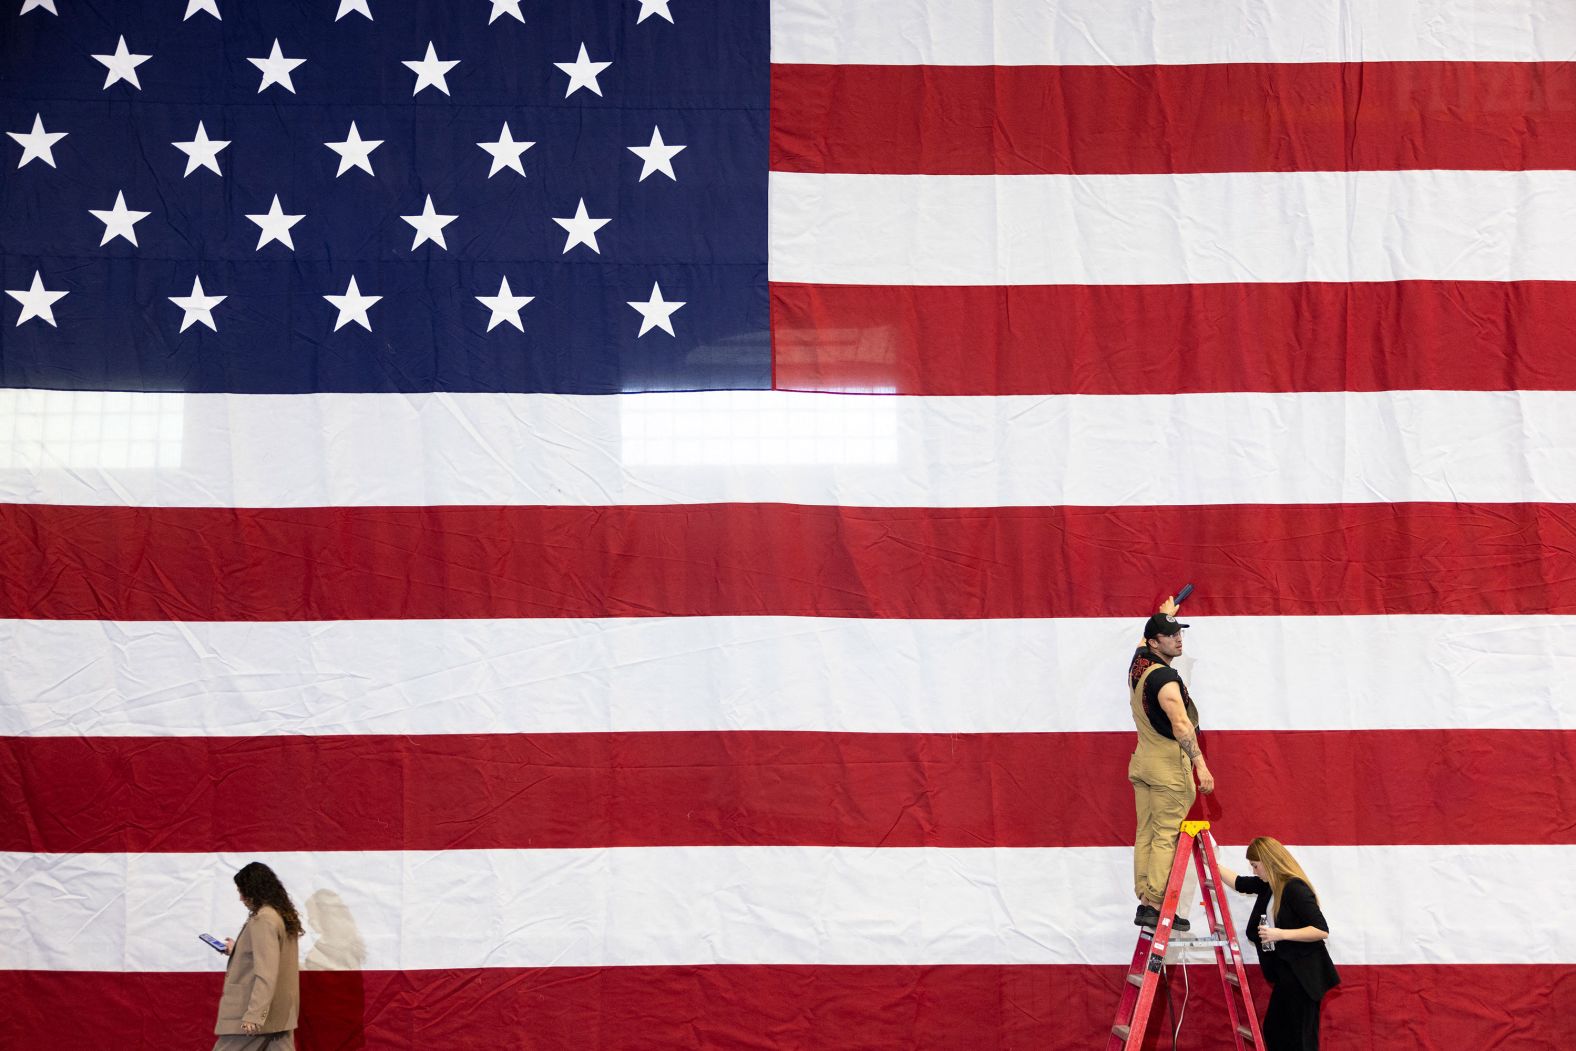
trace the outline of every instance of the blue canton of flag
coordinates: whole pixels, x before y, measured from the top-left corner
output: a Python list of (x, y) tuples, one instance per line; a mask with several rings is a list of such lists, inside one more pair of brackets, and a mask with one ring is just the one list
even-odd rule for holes
[(170, 0), (94, 6), (74, 0), (32, 0), (7, 13), (0, 51), (0, 110), (11, 153), (0, 179), (5, 321), (0, 339), (0, 385), (35, 388), (253, 393), (478, 391), (579, 393), (769, 387), (771, 374), (766, 267), (768, 8), (764, 2), (678, 5), (660, 0), (561, 6), (506, 0), (450, 2)]

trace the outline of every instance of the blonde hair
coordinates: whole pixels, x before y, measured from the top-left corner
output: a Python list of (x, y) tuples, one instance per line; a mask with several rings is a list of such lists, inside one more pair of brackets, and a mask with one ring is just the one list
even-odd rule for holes
[(1260, 836), (1252, 840), (1245, 851), (1248, 861), (1262, 864), (1273, 893), (1273, 909), (1278, 912), (1283, 890), (1287, 882), (1294, 878), (1302, 880), (1314, 894), (1316, 904), (1319, 898), (1312, 884), (1300, 866), (1282, 843), (1272, 837)]

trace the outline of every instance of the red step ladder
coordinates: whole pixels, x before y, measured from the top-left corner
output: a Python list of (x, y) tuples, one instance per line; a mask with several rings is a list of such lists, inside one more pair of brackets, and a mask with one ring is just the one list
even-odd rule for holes
[(1206, 938), (1178, 939), (1189, 944), (1212, 946), (1237, 1051), (1256, 1051), (1264, 1046), (1239, 946), (1222, 888), (1215, 846), (1208, 821), (1182, 821), (1177, 849), (1156, 929), (1142, 929), (1124, 985), (1123, 993), (1106, 1051), (1136, 1051), (1141, 1047), (1165, 961), (1189, 859), (1193, 860), (1199, 876), (1210, 933)]

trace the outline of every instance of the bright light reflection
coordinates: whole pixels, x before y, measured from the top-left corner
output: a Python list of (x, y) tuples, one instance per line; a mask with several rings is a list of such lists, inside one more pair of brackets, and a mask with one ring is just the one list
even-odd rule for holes
[(0, 389), (0, 468), (32, 470), (56, 468), (167, 468), (181, 465), (184, 418), (184, 395), (178, 392), (147, 393)]
[(767, 391), (731, 391), (695, 393), (651, 393), (624, 397), (620, 402), (623, 463), (634, 465), (750, 465), (889, 464), (898, 461), (898, 400), (897, 396), (795, 393)]

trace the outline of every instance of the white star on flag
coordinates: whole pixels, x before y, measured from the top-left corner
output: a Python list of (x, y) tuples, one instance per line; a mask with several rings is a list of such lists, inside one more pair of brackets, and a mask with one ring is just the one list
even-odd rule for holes
[(370, 160), (371, 151), (382, 145), (385, 140), (365, 140), (360, 137), (356, 123), (352, 121), (346, 140), (339, 142), (327, 142), (323, 144), (340, 155), (340, 162), (336, 174), (336, 178), (353, 167), (362, 169), (370, 175), (375, 175)]
[(491, 311), (487, 331), (491, 331), (501, 323), (508, 323), (523, 332), (523, 324), (520, 318), (520, 310), (535, 298), (530, 296), (516, 296), (512, 292), (506, 276), (500, 280), (499, 292), (494, 296), (477, 296), (476, 299)]
[(134, 54), (128, 51), (124, 35), (119, 38), (115, 53), (110, 55), (92, 55), (94, 59), (105, 65), (108, 71), (103, 86), (104, 90), (118, 81), (125, 80), (140, 91), (141, 87), (136, 71), (138, 66), (149, 59), (152, 55)]
[(249, 214), (245, 217), (260, 226), (259, 238), (255, 250), (259, 250), (270, 241), (278, 241), (293, 252), (294, 247), (290, 229), (304, 217), (304, 213), (295, 215), (285, 214), (281, 208), (279, 197), (275, 193), (269, 212), (260, 214)]
[(193, 140), (172, 142), (171, 145), (185, 153), (188, 159), (183, 177), (188, 176), (200, 167), (209, 169), (222, 177), (222, 172), (218, 166), (217, 154), (231, 144), (229, 140), (212, 140), (208, 138), (203, 122), (200, 121)]
[(600, 255), (596, 232), (610, 221), (610, 218), (595, 219), (588, 216), (584, 199), (582, 197), (578, 203), (576, 214), (568, 218), (554, 218), (553, 221), (562, 227), (568, 234), (562, 255), (566, 253), (578, 244), (584, 244)]
[(223, 20), (217, 6), (217, 0), (188, 0), (187, 6), (183, 20), (188, 20), (195, 14), (201, 12), (209, 13), (217, 20)]
[(441, 60), (437, 58), (433, 42), (429, 41), (425, 57), (420, 60), (406, 60), (401, 63), (417, 74), (416, 84), (412, 92), (413, 96), (427, 87), (435, 87), (446, 95), (450, 94), (446, 81), (446, 74), (459, 64), (461, 60)]
[(570, 79), (564, 97), (568, 97), (581, 88), (587, 88), (599, 96), (603, 95), (596, 77), (611, 66), (611, 62), (593, 62), (589, 60), (586, 44), (582, 43), (576, 61), (569, 63), (553, 63), (557, 68), (567, 74)]
[(57, 327), (52, 311), (52, 304), (69, 293), (65, 291), (50, 291), (45, 289), (40, 273), (35, 270), (31, 288), (24, 290), (6, 290), (6, 294), (22, 304), (22, 311), (16, 323), (17, 327), (32, 318), (38, 318), (53, 326)]
[(55, 0), (23, 0), (19, 14), (24, 15), (30, 11), (35, 9), (47, 11), (58, 16), (58, 12), (55, 6)]
[(668, 21), (672, 24), (674, 20), (669, 7), (670, 0), (637, 0), (642, 6), (636, 20), (638, 25), (654, 14)]
[(167, 297), (174, 304), (184, 311), (180, 332), (185, 332), (192, 323), (201, 323), (217, 333), (216, 325), (212, 316), (212, 309), (229, 297), (221, 295), (206, 295), (201, 285), (200, 276), (195, 276), (191, 292), (188, 296), (177, 296)]
[(148, 216), (150, 212), (127, 209), (123, 191), (118, 193), (112, 209), (106, 210), (89, 209), (90, 214), (105, 224), (105, 230), (99, 246), (103, 246), (116, 237), (123, 237), (134, 246), (138, 245), (135, 233), (135, 224)]
[(491, 142), (480, 142), (476, 144), (492, 156), (492, 163), (488, 174), (489, 178), (505, 168), (513, 169), (523, 177), (526, 175), (522, 165), (520, 156), (523, 151), (535, 145), (535, 141), (517, 141), (513, 139), (508, 123), (504, 121), (498, 140)]
[(441, 248), (448, 250), (443, 235), (443, 228), (456, 219), (456, 215), (439, 214), (435, 212), (431, 195), (426, 196), (423, 212), (417, 215), (405, 215), (400, 217), (412, 226), (416, 232), (411, 249), (413, 250), (425, 241), (431, 240)]
[(659, 127), (654, 126), (650, 143), (646, 146), (632, 146), (626, 148), (642, 159), (643, 165), (639, 180), (643, 182), (647, 177), (655, 172), (660, 172), (676, 182), (676, 177), (672, 165), (672, 159), (679, 152), (687, 148), (685, 145), (667, 145), (662, 138)]
[(341, 0), (335, 18), (336, 22), (351, 13), (359, 13), (363, 15), (369, 20), (374, 20), (372, 13), (368, 5), (368, 0)]
[(361, 294), (353, 274), (344, 295), (327, 295), (323, 297), (338, 309), (338, 315), (333, 331), (337, 331), (345, 325), (352, 322), (360, 325), (368, 331), (372, 331), (368, 311), (371, 306), (381, 300), (382, 296), (370, 296)]
[(51, 148), (70, 133), (59, 132), (48, 133), (42, 124), (41, 115), (36, 113), (31, 131), (26, 133), (8, 132), (7, 135), (23, 146), (23, 152), (17, 166), (19, 169), (34, 159), (41, 160), (51, 167), (56, 167)]
[(492, 8), (489, 19), (489, 24), (493, 24), (502, 14), (509, 14), (521, 22), (525, 22), (520, 6), (520, 0), (490, 0)]
[(654, 282), (650, 298), (646, 301), (628, 301), (629, 306), (641, 313), (643, 319), (637, 338), (642, 337), (654, 327), (659, 327), (671, 335), (676, 335), (672, 326), (671, 319), (674, 312), (686, 305), (684, 301), (664, 301), (658, 283)]
[(257, 91), (260, 93), (273, 83), (281, 86), (291, 93), (295, 93), (291, 76), (293, 70), (306, 60), (283, 57), (279, 40), (275, 37), (269, 56), (258, 58), (249, 57), (247, 60), (262, 72), (262, 79)]

